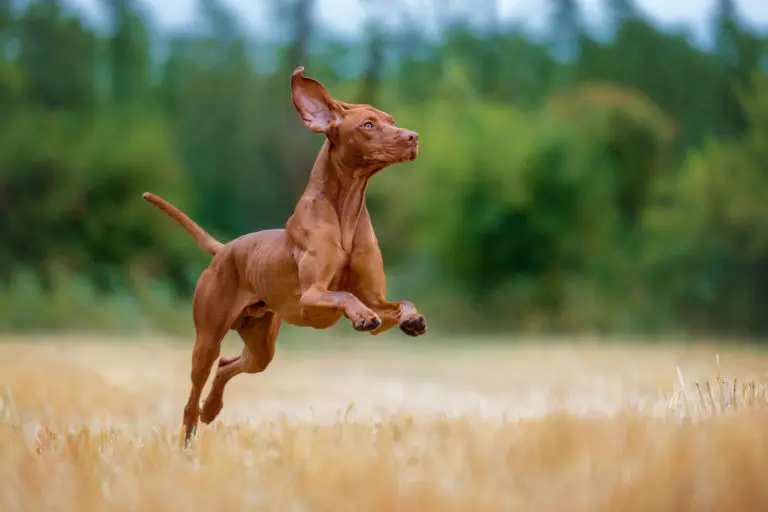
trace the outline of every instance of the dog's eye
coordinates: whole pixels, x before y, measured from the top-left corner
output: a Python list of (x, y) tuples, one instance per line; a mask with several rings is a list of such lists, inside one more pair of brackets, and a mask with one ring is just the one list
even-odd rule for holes
[(371, 129), (375, 126), (374, 125), (371, 121), (368, 121), (363, 124), (364, 129), (365, 128), (367, 129)]

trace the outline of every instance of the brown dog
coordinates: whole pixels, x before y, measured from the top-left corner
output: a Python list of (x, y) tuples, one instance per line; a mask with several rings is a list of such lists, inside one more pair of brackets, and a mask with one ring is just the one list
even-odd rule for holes
[[(417, 336), (426, 333), (425, 319), (409, 301), (390, 302), (386, 299), (383, 262), (365, 202), (366, 186), (373, 175), (391, 164), (414, 160), (418, 153), (418, 134), (395, 126), (391, 115), (367, 105), (344, 103), (333, 99), (319, 81), (303, 76), (303, 67), (298, 67), (291, 76), (292, 101), (307, 129), (327, 136), (312, 169), (307, 187), (284, 229), (270, 229), (244, 235), (224, 245), (217, 241), (178, 209), (153, 194), (145, 193), (143, 197), (174, 219), (195, 238), (199, 246), (214, 257), (197, 282), (193, 300), (193, 314), (196, 336), (192, 357), (191, 392), (184, 411), (185, 442), (189, 442), (200, 418), (205, 423), (211, 423), (223, 407), (223, 394), (226, 383), (240, 373), (262, 372), (272, 360), (281, 323), (324, 329), (333, 325), (343, 316), (349, 318), (356, 330), (377, 334), (397, 325), (408, 335)], [(200, 411), (199, 403), (203, 387), (220, 352), (220, 344), (229, 329), (237, 330), (244, 344), (242, 354), (232, 357), (221, 357), (211, 389)]]

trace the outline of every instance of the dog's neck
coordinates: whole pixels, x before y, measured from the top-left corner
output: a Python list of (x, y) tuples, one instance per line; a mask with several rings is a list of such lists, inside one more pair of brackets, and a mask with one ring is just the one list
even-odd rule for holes
[(364, 168), (351, 168), (343, 162), (339, 154), (334, 149), (330, 141), (326, 140), (319, 153), (311, 172), (308, 184), (304, 193), (304, 198), (314, 201), (326, 201), (335, 211), (339, 224), (342, 249), (346, 252), (351, 250), (354, 237), (361, 215), (366, 206), (365, 201), (365, 192), (373, 170)]

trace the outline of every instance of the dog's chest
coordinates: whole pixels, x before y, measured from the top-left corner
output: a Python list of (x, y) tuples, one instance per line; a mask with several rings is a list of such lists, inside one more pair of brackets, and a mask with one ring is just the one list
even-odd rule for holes
[(348, 261), (345, 261), (343, 265), (336, 272), (329, 286), (329, 290), (334, 291), (349, 291), (352, 283), (352, 273)]

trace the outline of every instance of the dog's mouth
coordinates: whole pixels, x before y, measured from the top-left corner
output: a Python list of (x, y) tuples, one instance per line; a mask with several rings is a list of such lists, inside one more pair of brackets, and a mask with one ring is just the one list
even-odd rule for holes
[(404, 152), (401, 162), (405, 162), (414, 161), (418, 158), (419, 148), (418, 141), (408, 147)]
[(413, 144), (408, 144), (407, 146), (401, 145), (398, 147), (393, 147), (386, 155), (386, 160), (388, 164), (394, 164), (411, 162), (417, 159), (419, 152), (419, 147), (418, 142)]

